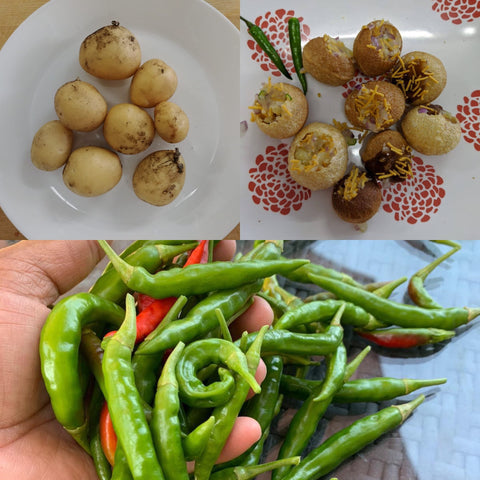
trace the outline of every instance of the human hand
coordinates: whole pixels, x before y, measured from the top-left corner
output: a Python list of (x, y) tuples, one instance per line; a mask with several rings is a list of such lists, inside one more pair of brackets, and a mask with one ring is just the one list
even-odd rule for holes
[[(67, 292), (87, 276), (103, 256), (103, 252), (96, 241), (25, 241), (0, 251), (0, 337), (5, 340), (0, 353), (0, 478), (37, 479), (78, 478), (84, 480), (97, 479), (94, 467), (88, 455), (76, 443), (55, 419), (41, 375), (38, 348), (41, 329), (50, 311), (48, 306), (54, 303), (59, 296)], [(260, 437), (259, 425), (251, 419), (239, 418), (219, 460), (225, 461), (240, 454)], [(269, 306), (260, 299), (237, 321), (247, 329), (257, 329), (263, 324), (271, 322), (273, 315)], [(218, 244), (215, 252), (216, 260), (230, 260), (235, 252), (235, 241), (225, 241)], [(265, 375), (259, 371), (259, 380)]]

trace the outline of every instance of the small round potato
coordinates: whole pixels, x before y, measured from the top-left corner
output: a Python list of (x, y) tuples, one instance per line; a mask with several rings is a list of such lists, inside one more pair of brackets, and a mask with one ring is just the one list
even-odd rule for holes
[(98, 90), (92, 85), (78, 79), (67, 83), (60, 87), (57, 91), (54, 98), (54, 107), (60, 121), (68, 128), (75, 131), (88, 132), (92, 131), (99, 127), (103, 122), (107, 113), (107, 104), (105, 100)]
[(116, 80), (129, 78), (135, 73), (141, 63), (141, 51), (139, 43), (133, 34), (126, 28), (114, 21), (111, 25), (105, 26), (96, 31), (85, 38), (81, 45), (79, 53), (79, 61), (82, 68), (87, 72), (95, 77), (110, 80)]
[(147, 149), (153, 141), (155, 134), (155, 128), (153, 120), (146, 111), (135, 105), (126, 103), (116, 105), (109, 111), (105, 120), (103, 130), (104, 136), (109, 145), (115, 150), (121, 153), (128, 154), (137, 154)]
[(165, 101), (172, 97), (176, 90), (177, 86), (177, 77), (176, 73), (171, 67), (161, 60), (157, 59), (151, 59), (144, 63), (137, 71), (133, 77), (130, 88), (130, 99), (132, 103), (145, 108), (153, 107), (160, 102)]
[(154, 111), (154, 119), (156, 131), (162, 139), (169, 143), (178, 143), (184, 140), (188, 134), (189, 126), (189, 121), (187, 116), (183, 110), (179, 106), (172, 102), (162, 102), (157, 104)]
[(111, 151), (100, 147), (92, 146), (86, 146), (74, 150), (70, 156), (63, 170), (63, 179), (65, 184), (70, 190), (79, 195), (87, 197), (91, 197), (98, 196), (107, 192), (113, 188), (119, 182), (122, 175), (122, 166), (118, 155)]
[(52, 171), (57, 169), (64, 165), (71, 153), (73, 140), (73, 132), (62, 124), (59, 120), (53, 120), (45, 124), (38, 130), (33, 139), (31, 149), (31, 160), (36, 168), (47, 171)]
[(136, 168), (133, 178), (133, 188), (136, 195), (142, 200), (156, 206), (162, 206), (171, 203), (179, 194), (184, 186), (185, 178), (185, 166), (183, 158), (178, 149), (173, 150), (163, 150), (154, 152), (143, 159)]

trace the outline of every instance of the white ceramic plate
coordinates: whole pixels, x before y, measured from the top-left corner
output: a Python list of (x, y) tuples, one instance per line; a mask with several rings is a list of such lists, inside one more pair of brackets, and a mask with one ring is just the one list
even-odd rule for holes
[[(277, 141), (263, 135), (251, 121), (248, 106), (253, 104), (255, 94), (269, 77), (274, 81), (286, 81), (260, 51), (256, 51), (245, 25), (241, 26), (241, 121), (248, 120), (248, 130), (241, 135), (241, 148), (243, 160), (241, 214), (242, 238), (264, 238), (267, 232), (270, 237), (312, 239), (337, 238), (370, 238), (419, 239), (447, 237), (453, 232), (459, 238), (478, 238), (480, 230), (475, 209), (480, 200), (480, 67), (477, 60), (480, 43), (480, 10), (477, 2), (453, 2), (449, 0), (407, 0), (400, 2), (382, 2), (377, 0), (320, 2), (308, 0), (302, 2), (267, 0), (261, 2), (242, 0), (242, 15), (251, 21), (258, 21), (267, 32), (289, 68), (293, 72), (288, 37), (286, 33), (288, 17), (296, 16), (301, 19), (304, 44), (311, 38), (328, 34), (339, 38), (352, 49), (354, 39), (361, 27), (374, 19), (389, 19), (401, 32), (403, 39), (403, 53), (421, 49), (442, 59), (448, 74), (447, 86), (436, 102), (460, 119), (462, 126), (462, 140), (454, 150), (446, 155), (430, 157), (414, 152), (415, 180), (383, 190), (383, 202), (378, 214), (368, 222), (367, 230), (362, 232), (337, 217), (331, 206), (331, 190), (312, 192), (295, 184), (286, 171), (286, 157), (291, 139)], [(310, 110), (307, 122), (316, 121), (331, 123), (333, 119), (345, 122), (344, 95), (349, 88), (326, 86), (308, 76), (308, 99)], [(349, 163), (360, 164), (359, 146), (349, 149)], [(361, 83), (365, 77), (357, 76), (354, 82)], [(293, 84), (301, 86), (294, 74)]]
[[(0, 52), (0, 103), (3, 114), (0, 123), (0, 142), (2, 149), (0, 160), (0, 204), (15, 226), (28, 238), (130, 238), (133, 231), (136, 237), (195, 238), (222, 238), (239, 222), (238, 147), (238, 90), (239, 86), (238, 57), (238, 30), (219, 12), (202, 0), (141, 0), (134, 2), (127, 0), (52, 0), (34, 13), (17, 29)], [(142, 61), (159, 57), (176, 70), (180, 82), (172, 99), (189, 115), (190, 127), (188, 138), (177, 145), (185, 159), (187, 175), (185, 185), (180, 195), (167, 207), (155, 207), (141, 201), (135, 196), (131, 184), (134, 169), (142, 158), (153, 151), (172, 147), (157, 136), (151, 147), (141, 154), (131, 156), (121, 155), (124, 173), (120, 183), (107, 194), (93, 198), (79, 197), (64, 186), (60, 169), (54, 172), (44, 172), (36, 169), (30, 162), (30, 146), (34, 134), (43, 123), (56, 118), (52, 99), (59, 86), (78, 77), (95, 85), (105, 97), (109, 106), (128, 101), (129, 80), (115, 82), (99, 80), (83, 71), (78, 62), (78, 51), (83, 38), (113, 20), (118, 21), (134, 33), (142, 49)], [(97, 132), (76, 135), (75, 145), (89, 144), (105, 145), (100, 128)]]

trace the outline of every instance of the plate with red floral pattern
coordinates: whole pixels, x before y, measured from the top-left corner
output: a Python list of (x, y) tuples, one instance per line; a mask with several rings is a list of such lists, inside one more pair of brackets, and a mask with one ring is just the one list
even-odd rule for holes
[[(244, 23), (241, 28), (241, 65), (240, 118), (242, 167), (241, 238), (262, 238), (266, 237), (314, 239), (339, 238), (369, 238), (422, 239), (455, 236), (459, 238), (478, 238), (480, 228), (477, 223), (476, 206), (480, 200), (480, 68), (477, 60), (480, 43), (480, 0), (406, 0), (402, 2), (386, 2), (374, 1), (350, 2), (343, 0), (320, 3), (313, 0), (290, 2), (242, 0), (241, 15), (262, 28), (281, 57), (292, 76), (292, 81), (283, 76), (251, 37)], [(340, 38), (350, 50), (357, 33), (372, 20), (388, 20), (401, 32), (403, 43), (402, 55), (411, 51), (425, 51), (441, 59), (447, 71), (447, 85), (435, 102), (456, 117), (461, 125), (461, 141), (455, 149), (445, 155), (429, 156), (413, 150), (412, 161), (413, 177), (403, 182), (382, 184), (382, 202), (378, 213), (361, 227), (342, 221), (334, 212), (331, 203), (332, 189), (312, 191), (296, 183), (289, 174), (287, 164), (289, 148), (294, 137), (278, 140), (264, 135), (251, 120), (249, 107), (254, 103), (255, 95), (269, 79), (300, 86), (293, 64), (288, 35), (288, 21), (292, 16), (299, 19), (303, 46), (311, 39), (325, 34)], [(307, 74), (309, 115), (306, 122), (347, 122), (344, 109), (345, 98), (353, 88), (370, 79), (358, 72), (353, 80), (342, 86), (333, 87), (319, 82)], [(349, 165), (362, 165), (359, 153), (361, 144), (349, 148)]]

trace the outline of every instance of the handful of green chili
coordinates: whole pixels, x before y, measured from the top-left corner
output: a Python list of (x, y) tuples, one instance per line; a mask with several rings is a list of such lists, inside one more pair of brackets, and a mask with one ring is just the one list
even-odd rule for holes
[[(330, 405), (360, 402), (389, 402), (416, 390), (444, 384), (446, 379), (401, 379), (386, 377), (349, 379), (372, 348), (368, 346), (352, 361), (344, 337), (344, 327), (353, 327), (361, 336), (387, 348), (407, 348), (433, 342), (447, 342), (455, 333), (455, 329), (480, 314), (479, 308), (446, 308), (431, 302), (423, 284), (427, 274), (451, 252), (413, 276), (422, 282), (415, 287), (425, 301), (410, 306), (387, 299), (397, 281), (372, 291), (348, 275), (301, 259), (282, 258), (283, 241), (257, 241), (252, 250), (230, 262), (211, 262), (176, 268), (177, 255), (191, 251), (198, 243), (179, 241), (170, 246), (159, 241), (135, 242), (120, 256), (106, 242), (100, 241), (111, 262), (88, 293), (75, 294), (61, 300), (53, 308), (43, 328), (40, 340), (40, 358), (43, 377), (57, 420), (92, 457), (100, 479), (189, 479), (187, 460), (195, 460), (195, 480), (248, 479), (274, 468), (273, 480), (315, 480), (328, 473), (371, 442), (398, 426), (424, 401), (424, 395), (402, 405), (394, 404), (352, 423), (305, 454), (305, 450)], [(263, 436), (249, 451), (224, 464), (215, 465), (239, 414), (258, 420)], [(133, 294), (140, 292), (155, 299), (176, 296), (164, 323), (160, 323), (144, 340), (136, 344), (137, 310)], [(274, 306), (275, 322), (232, 342), (227, 326), (250, 307), (257, 293)], [(259, 465), (266, 439), (283, 403), (290, 396), (302, 402), (290, 424), (277, 461)], [(99, 407), (106, 401), (118, 442), (111, 468), (104, 453), (99, 424)], [(279, 285), (280, 276), (320, 287), (332, 293), (327, 298), (306, 302)], [(324, 364), (325, 378), (307, 378), (310, 364), (320, 361)], [(254, 375), (261, 358), (267, 367), (266, 379), (260, 385)], [(297, 363), (296, 375), (291, 375), (291, 361)], [(111, 327), (118, 331), (99, 340)], [(87, 392), (85, 378), (93, 388), (91, 397)], [(247, 401), (249, 389), (255, 396)], [(293, 31), (299, 26), (291, 19)]]

